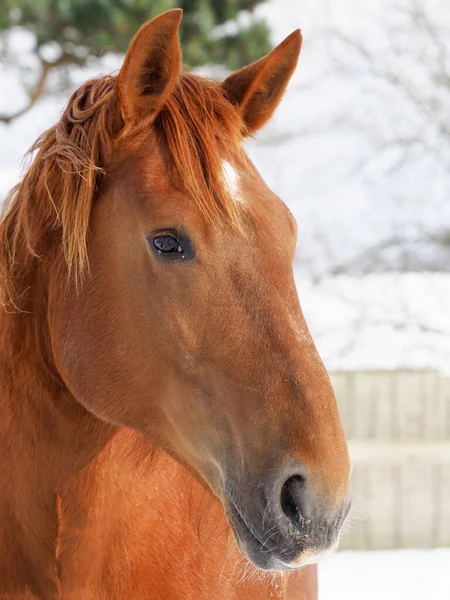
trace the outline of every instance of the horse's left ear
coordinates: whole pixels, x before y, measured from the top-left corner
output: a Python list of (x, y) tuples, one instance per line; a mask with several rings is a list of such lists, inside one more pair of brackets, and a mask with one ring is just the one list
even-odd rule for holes
[(178, 34), (178, 30), (182, 15), (182, 9), (173, 9), (165, 12), (143, 25), (134, 37), (130, 45), (118, 77), (118, 85), (120, 101), (123, 116), (125, 121), (155, 117), (173, 90), (181, 68), (181, 53)]
[(227, 97), (239, 107), (248, 133), (252, 133), (261, 127), (269, 120), (279, 103), (290, 79), (296, 67), (301, 48), (302, 38), (300, 30), (296, 30), (292, 33), (280, 44), (266, 56), (232, 74), (222, 83), (222, 87)]

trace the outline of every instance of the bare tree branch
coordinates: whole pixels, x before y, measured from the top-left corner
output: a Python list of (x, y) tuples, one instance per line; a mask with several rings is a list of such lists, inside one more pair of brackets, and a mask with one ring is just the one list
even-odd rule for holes
[(63, 53), (58, 59), (52, 62), (46, 60), (39, 56), (41, 67), (41, 72), (38, 81), (32, 90), (29, 95), (29, 102), (25, 107), (11, 114), (0, 114), (0, 122), (8, 124), (19, 117), (27, 113), (38, 101), (42, 96), (45, 90), (45, 86), (51, 71), (57, 68), (67, 64), (75, 63), (75, 59), (71, 56)]

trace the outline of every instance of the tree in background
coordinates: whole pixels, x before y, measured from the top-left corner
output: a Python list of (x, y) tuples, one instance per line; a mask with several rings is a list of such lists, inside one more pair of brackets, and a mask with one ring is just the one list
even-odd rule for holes
[[(336, 43), (332, 48), (339, 72), (361, 82), (361, 90), (369, 99), (374, 98), (377, 105), (389, 110), (388, 114), (378, 115), (371, 110), (377, 120), (370, 129), (368, 122), (361, 121), (367, 114), (358, 115), (359, 120), (350, 114), (358, 128), (364, 128), (375, 144), (377, 151), (387, 157), (387, 161), (394, 170), (408, 162), (421, 161), (426, 153), (450, 171), (450, 131), (449, 118), (450, 96), (450, 19), (444, 19), (430, 2), (419, 0), (406, 0), (392, 10), (383, 26), (385, 41), (376, 43), (343, 35), (336, 31), (329, 33)], [(389, 119), (389, 127), (384, 126), (383, 119)]]
[[(190, 68), (208, 64), (223, 64), (232, 70), (257, 59), (270, 50), (268, 29), (264, 21), (251, 17), (245, 26), (239, 25), (237, 18), (240, 11), (248, 11), (249, 15), (262, 0), (2, 0), (7, 4), (0, 12), (0, 35), (17, 25), (32, 32), (36, 39), (34, 51), (39, 59), (41, 70), (37, 83), (29, 92), (29, 101), (26, 107), (12, 114), (0, 116), (0, 120), (7, 123), (28, 111), (42, 96), (50, 72), (65, 65), (84, 65), (91, 58), (99, 57), (107, 52), (124, 53), (133, 35), (144, 22), (166, 10), (177, 7), (185, 10), (180, 30), (184, 61)], [(49, 44), (57, 45), (59, 55), (53, 60), (46, 60), (43, 56), (42, 49)]]
[[(427, 183), (422, 201), (430, 202), (429, 195), (441, 196), (447, 200), (450, 193), (450, 118), (450, 21), (444, 0), (432, 3), (421, 0), (405, 0), (395, 5), (383, 18), (382, 34), (368, 40), (357, 32), (351, 35), (344, 35), (337, 30), (327, 32), (330, 41), (329, 52), (334, 58), (335, 71), (342, 87), (342, 76), (359, 83), (357, 102), (351, 103), (337, 116), (335, 124), (348, 126), (366, 137), (369, 143), (368, 149), (355, 167), (355, 171), (373, 172), (378, 176), (385, 174), (387, 182), (400, 173), (404, 181), (416, 180), (416, 169), (426, 164), (433, 175)], [(399, 232), (366, 249), (350, 261), (334, 266), (332, 273), (362, 273), (392, 269), (410, 271), (450, 271), (450, 228), (443, 222), (439, 229), (430, 230), (422, 225), (419, 231), (402, 228)], [(393, 193), (393, 197), (399, 202), (403, 198)]]

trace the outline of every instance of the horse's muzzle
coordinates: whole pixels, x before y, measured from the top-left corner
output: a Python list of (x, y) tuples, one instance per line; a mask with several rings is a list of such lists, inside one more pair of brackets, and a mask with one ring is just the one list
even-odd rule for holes
[(295, 473), (284, 475), (268, 486), (261, 482), (251, 485), (245, 485), (242, 481), (236, 485), (225, 484), (225, 508), (239, 547), (244, 555), (258, 568), (266, 570), (281, 570), (296, 569), (318, 561), (326, 555), (332, 553), (337, 548), (340, 530), (350, 508), (350, 500), (346, 490), (343, 500), (331, 502), (313, 492), (303, 475)]

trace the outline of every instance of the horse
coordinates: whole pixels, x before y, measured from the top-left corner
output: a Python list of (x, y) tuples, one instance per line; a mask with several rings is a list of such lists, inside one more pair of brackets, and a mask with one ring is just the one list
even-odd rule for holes
[(292, 271), (297, 225), (285, 204), (270, 191), (246, 154), (243, 142), (267, 122), (279, 103), (297, 63), (302, 41), (298, 29), (266, 56), (217, 82), (182, 69), (178, 30), (182, 13), (175, 8), (144, 24), (132, 40), (119, 73), (90, 80), (73, 93), (59, 121), (34, 143), (32, 164), (9, 195), (0, 228), (1, 323), (0, 328), (0, 598), (19, 600), (236, 600), (317, 598), (317, 560), (335, 549), (350, 503), (350, 461), (332, 386), (301, 312)]

